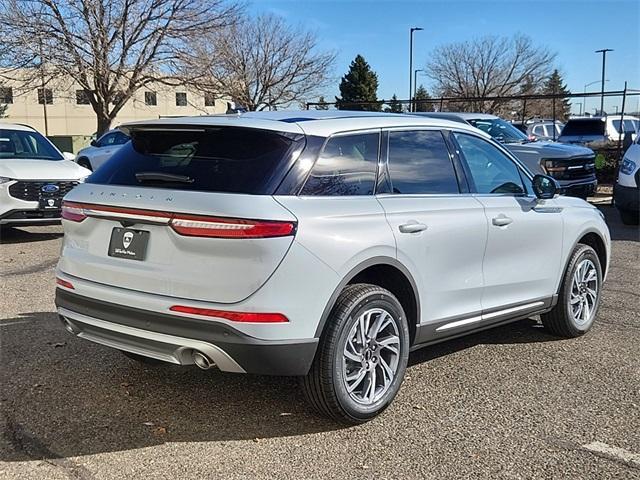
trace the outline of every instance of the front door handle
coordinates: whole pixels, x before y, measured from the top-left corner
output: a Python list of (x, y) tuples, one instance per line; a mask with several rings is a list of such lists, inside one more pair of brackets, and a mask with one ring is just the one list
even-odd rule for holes
[(427, 229), (427, 225), (413, 221), (399, 226), (399, 231), (402, 233), (418, 233), (423, 231)]
[(492, 219), (492, 224), (499, 227), (506, 226), (512, 223), (513, 219), (503, 214), (501, 214)]

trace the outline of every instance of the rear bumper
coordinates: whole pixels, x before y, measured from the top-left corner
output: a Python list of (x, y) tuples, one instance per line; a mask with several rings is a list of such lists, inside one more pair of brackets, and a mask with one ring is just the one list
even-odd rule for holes
[(640, 212), (640, 187), (628, 187), (615, 184), (614, 187), (614, 194), (613, 196), (615, 205), (618, 209), (631, 211)]
[(69, 331), (79, 337), (118, 349), (181, 365), (194, 364), (190, 354), (195, 350), (204, 353), (223, 371), (254, 374), (295, 376), (307, 374), (315, 355), (318, 339), (293, 340), (282, 342), (258, 339), (239, 332), (225, 324), (149, 311), (89, 298), (56, 288), (56, 306), (63, 322)]

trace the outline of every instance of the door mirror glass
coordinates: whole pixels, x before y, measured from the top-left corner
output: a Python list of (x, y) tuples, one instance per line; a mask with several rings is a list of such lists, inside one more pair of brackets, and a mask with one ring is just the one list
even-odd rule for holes
[(554, 179), (548, 176), (544, 175), (535, 175), (532, 182), (533, 189), (535, 194), (537, 198), (544, 199), (552, 199), (555, 195), (559, 193), (558, 185)]

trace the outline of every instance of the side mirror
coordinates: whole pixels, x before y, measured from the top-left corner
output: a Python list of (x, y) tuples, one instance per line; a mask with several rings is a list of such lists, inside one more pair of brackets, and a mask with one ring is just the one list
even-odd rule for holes
[(555, 180), (551, 177), (546, 175), (542, 175), (538, 174), (533, 177), (532, 184), (533, 190), (537, 198), (542, 199), (551, 199), (555, 197), (559, 192), (559, 186)]
[(72, 153), (68, 152), (63, 152), (62, 154), (64, 159), (67, 160), (73, 161), (76, 159), (76, 155)]
[(97, 141), (97, 139), (96, 141), (95, 139), (90, 142), (90, 145), (94, 147), (98, 147), (99, 145)]

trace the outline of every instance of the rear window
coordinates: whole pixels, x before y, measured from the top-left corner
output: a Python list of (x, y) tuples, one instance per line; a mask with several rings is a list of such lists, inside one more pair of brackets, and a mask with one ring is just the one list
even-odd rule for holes
[(272, 194), (285, 173), (291, 153), (303, 144), (303, 136), (295, 137), (289, 134), (263, 130), (232, 127), (221, 127), (195, 130), (134, 131), (130, 142), (125, 145), (87, 180), (87, 183), (229, 193), (258, 194)]
[(605, 124), (602, 120), (597, 119), (591, 120), (569, 121), (562, 130), (562, 136), (586, 136), (590, 135), (597, 136), (604, 135), (605, 129)]

